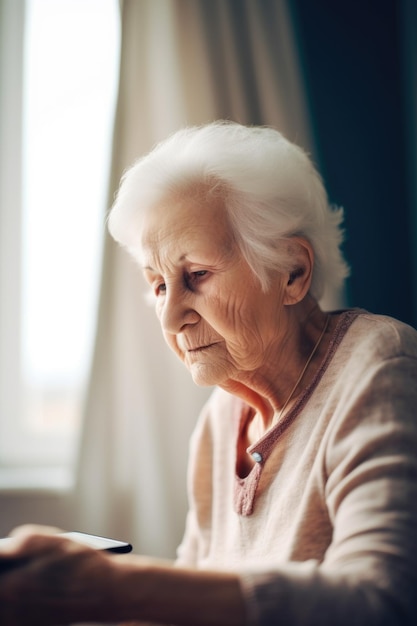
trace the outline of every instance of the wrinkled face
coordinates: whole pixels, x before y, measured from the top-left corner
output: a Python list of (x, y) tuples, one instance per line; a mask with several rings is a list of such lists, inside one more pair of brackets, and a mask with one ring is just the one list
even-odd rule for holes
[(209, 199), (202, 194), (168, 199), (148, 211), (144, 218), (142, 243), (144, 274), (156, 298), (156, 310), (166, 342), (189, 369), (195, 383), (202, 385), (220, 385), (229, 380), (239, 379), (247, 373), (263, 367), (268, 361), (268, 356), (279, 340), (280, 317), (282, 313), (282, 275), (276, 277), (267, 293), (263, 293), (258, 282), (236, 245), (220, 199)]

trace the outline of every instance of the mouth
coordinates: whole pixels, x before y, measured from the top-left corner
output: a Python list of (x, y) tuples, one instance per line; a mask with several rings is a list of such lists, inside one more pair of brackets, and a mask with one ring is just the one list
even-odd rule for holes
[(187, 349), (186, 352), (189, 353), (194, 354), (208, 349), (215, 345), (215, 343), (210, 343), (212, 344), (209, 344), (192, 348)]

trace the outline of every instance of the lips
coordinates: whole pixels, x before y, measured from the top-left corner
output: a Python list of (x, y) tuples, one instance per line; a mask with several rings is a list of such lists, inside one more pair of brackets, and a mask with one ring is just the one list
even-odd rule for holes
[(216, 345), (216, 344), (220, 342), (215, 340), (207, 342), (207, 343), (203, 341), (198, 343), (194, 341), (192, 342), (184, 340), (186, 338), (177, 338), (179, 348), (185, 353), (192, 354), (198, 353), (208, 349)]
[(213, 343), (211, 344), (210, 344), (188, 348), (186, 350), (187, 352), (192, 353), (198, 352), (204, 350), (213, 346), (214, 345), (216, 345)]

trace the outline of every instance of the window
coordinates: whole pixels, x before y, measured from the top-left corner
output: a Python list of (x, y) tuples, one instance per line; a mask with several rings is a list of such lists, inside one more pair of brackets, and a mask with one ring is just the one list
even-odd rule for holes
[[(17, 84), (3, 62), (1, 80), (15, 95), (15, 108), (3, 107), (2, 136), (8, 134), (1, 151), (21, 141), (21, 150), (17, 150), (15, 168), (7, 167), (7, 155), (2, 154), (2, 180), (12, 174), (15, 186), (5, 179), (10, 191), (0, 204), (1, 252), (2, 273), (0, 279), (1, 312), (0, 317), (1, 364), (0, 395), (0, 462), (2, 466), (67, 465), (74, 459), (94, 340), (100, 271), (101, 249), (104, 232), (113, 119), (118, 69), (119, 21), (118, 0), (28, 0), (24, 3), (9, 2), (25, 8), (20, 15), (9, 11), (9, 27), (24, 19), (21, 83)], [(10, 45), (16, 45), (14, 37), (9, 37)], [(14, 63), (20, 51), (15, 48)]]

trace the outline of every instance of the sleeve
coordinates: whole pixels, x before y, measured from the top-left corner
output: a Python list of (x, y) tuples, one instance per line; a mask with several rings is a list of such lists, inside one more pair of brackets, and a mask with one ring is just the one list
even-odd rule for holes
[(190, 567), (192, 568), (197, 567), (198, 559), (198, 530), (194, 510), (189, 510), (187, 514), (185, 530), (182, 540), (177, 549), (177, 557), (174, 564), (179, 567)]
[[(211, 410), (212, 398), (210, 398), (201, 412), (190, 441), (187, 480), (187, 486), (189, 506), (186, 521), (185, 530), (182, 541), (177, 550), (177, 556), (175, 564), (182, 567), (196, 567), (206, 548), (210, 543), (211, 517), (212, 502), (211, 498), (212, 490), (212, 450), (213, 446), (209, 419)], [(198, 500), (194, 495), (198, 493)]]
[(247, 606), (248, 624), (262, 626), (281, 624), (288, 626), (415, 626), (417, 622), (417, 359), (408, 357), (394, 358), (363, 374), (353, 389), (347, 389), (341, 400), (345, 406), (327, 432), (324, 474), (326, 478), (325, 495), (327, 508), (333, 527), (332, 541), (322, 562), (292, 563), (266, 571), (263, 567), (242, 573), (241, 584)]

